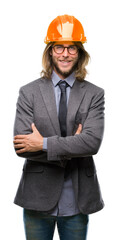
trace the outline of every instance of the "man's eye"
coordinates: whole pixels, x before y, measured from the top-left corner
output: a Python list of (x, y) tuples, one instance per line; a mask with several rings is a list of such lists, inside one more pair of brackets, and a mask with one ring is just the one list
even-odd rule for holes
[(77, 48), (74, 46), (70, 46), (69, 49), (74, 50)]
[(56, 49), (63, 49), (63, 47), (61, 46), (56, 46)]

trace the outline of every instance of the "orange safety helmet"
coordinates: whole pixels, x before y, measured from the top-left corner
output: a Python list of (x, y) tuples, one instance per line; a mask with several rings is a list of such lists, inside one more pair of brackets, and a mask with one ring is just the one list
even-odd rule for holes
[(57, 16), (50, 24), (47, 31), (47, 36), (46, 36), (44, 41), (46, 44), (50, 42), (67, 41), (78, 41), (84, 43), (88, 40), (86, 38), (85, 36), (83, 27), (79, 20), (78, 20), (73, 16), (65, 15), (61, 15), (63, 16)]

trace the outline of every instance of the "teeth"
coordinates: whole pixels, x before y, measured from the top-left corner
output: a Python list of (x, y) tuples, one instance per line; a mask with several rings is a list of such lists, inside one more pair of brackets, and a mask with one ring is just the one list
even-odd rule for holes
[(69, 63), (71, 61), (63, 61), (63, 60), (60, 62)]

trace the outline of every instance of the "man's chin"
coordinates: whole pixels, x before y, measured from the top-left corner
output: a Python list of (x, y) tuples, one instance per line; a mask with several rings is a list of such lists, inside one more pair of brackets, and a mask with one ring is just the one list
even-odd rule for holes
[(68, 72), (61, 72), (61, 75), (66, 78), (67, 77), (73, 72), (69, 71), (66, 71)]
[(57, 73), (64, 77), (65, 78), (66, 78), (72, 73), (74, 69), (73, 68), (68, 70), (61, 70), (60, 68), (56, 67), (55, 68)]
[(76, 70), (77, 66), (77, 62), (76, 61), (75, 65), (71, 66), (73, 67), (69, 69), (61, 69), (54, 61), (53, 64), (54, 68), (56, 71), (58, 75), (59, 73), (59, 75), (64, 77), (62, 78), (66, 78)]

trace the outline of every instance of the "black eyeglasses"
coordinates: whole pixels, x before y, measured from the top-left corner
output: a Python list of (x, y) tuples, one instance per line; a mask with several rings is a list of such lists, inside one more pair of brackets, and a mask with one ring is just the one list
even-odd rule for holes
[(78, 51), (78, 47), (75, 45), (71, 45), (67, 47), (62, 46), (64, 45), (54, 45), (52, 48), (54, 49), (55, 53), (60, 54), (62, 54), (64, 52), (65, 48), (67, 48), (68, 53), (72, 55), (76, 54)]

